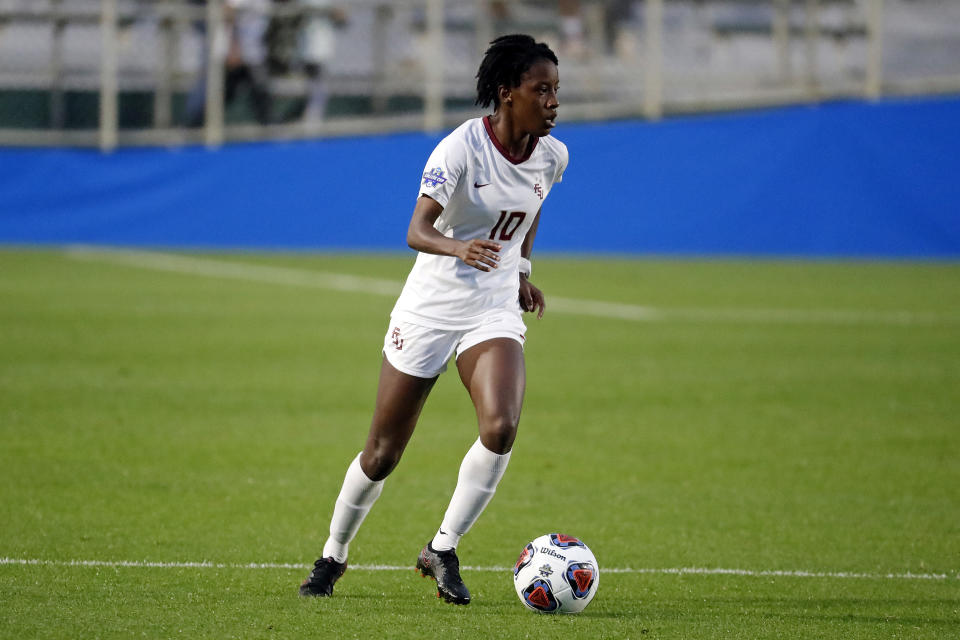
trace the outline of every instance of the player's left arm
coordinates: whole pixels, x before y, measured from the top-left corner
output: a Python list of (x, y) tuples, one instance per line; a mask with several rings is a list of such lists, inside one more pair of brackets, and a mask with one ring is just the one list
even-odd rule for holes
[[(526, 274), (520, 273), (519, 300), (522, 309), (527, 312), (538, 311), (537, 318), (542, 318), (545, 310), (545, 300), (542, 291), (531, 283)], [(525, 237), (521, 246), (521, 256), (529, 260), (531, 255), (542, 208), (538, 211), (530, 228)]]

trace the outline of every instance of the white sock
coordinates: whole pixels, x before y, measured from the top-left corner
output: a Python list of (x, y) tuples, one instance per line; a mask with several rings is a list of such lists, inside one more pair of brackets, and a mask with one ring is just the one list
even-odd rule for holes
[(491, 499), (506, 469), (511, 453), (501, 454), (494, 453), (485, 448), (478, 438), (464, 458), (459, 471), (458, 482), (440, 527), (431, 544), (434, 550), (441, 551), (455, 548), (464, 534), (470, 529)]
[(384, 481), (373, 481), (368, 478), (360, 466), (360, 453), (347, 468), (341, 491), (336, 501), (330, 525), (330, 534), (323, 548), (322, 557), (332, 556), (334, 560), (341, 563), (346, 562), (349, 545), (367, 514), (381, 493)]

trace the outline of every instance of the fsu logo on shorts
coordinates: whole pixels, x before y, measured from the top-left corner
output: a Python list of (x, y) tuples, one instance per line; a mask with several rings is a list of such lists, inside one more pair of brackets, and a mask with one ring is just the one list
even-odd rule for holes
[(400, 327), (395, 327), (391, 335), (391, 338), (395, 347), (398, 351), (403, 349), (403, 339), (400, 334)]
[(542, 188), (539, 182), (534, 185), (534, 190), (535, 194), (539, 196), (540, 199), (543, 200), (544, 196)]

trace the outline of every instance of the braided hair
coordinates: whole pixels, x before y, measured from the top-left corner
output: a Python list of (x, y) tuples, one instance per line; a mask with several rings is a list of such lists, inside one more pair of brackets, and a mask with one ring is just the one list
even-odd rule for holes
[(520, 86), (522, 76), (532, 65), (541, 60), (548, 60), (557, 65), (558, 60), (554, 52), (544, 43), (537, 43), (532, 36), (521, 34), (500, 36), (490, 43), (477, 73), (477, 93), (476, 104), (484, 109), (492, 105), (498, 109), (500, 102), (498, 92), (500, 85), (511, 88)]

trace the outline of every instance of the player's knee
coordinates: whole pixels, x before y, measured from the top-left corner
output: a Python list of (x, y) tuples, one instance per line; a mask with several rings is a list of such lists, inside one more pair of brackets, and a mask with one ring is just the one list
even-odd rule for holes
[(373, 447), (366, 448), (361, 456), (360, 463), (365, 475), (371, 480), (378, 481), (385, 479), (392, 472), (399, 462), (402, 451), (394, 448), (384, 443), (379, 443)]
[(481, 443), (489, 450), (498, 454), (505, 454), (511, 450), (517, 432), (519, 417), (502, 415), (485, 421), (481, 426)]

